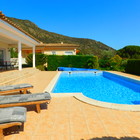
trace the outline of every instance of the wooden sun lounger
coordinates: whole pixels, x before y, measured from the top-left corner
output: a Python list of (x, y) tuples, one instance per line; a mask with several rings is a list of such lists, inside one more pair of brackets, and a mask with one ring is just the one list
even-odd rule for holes
[(14, 95), (0, 96), (0, 108), (10, 107), (17, 106), (23, 106), (32, 105), (36, 105), (36, 109), (37, 113), (40, 113), (40, 104), (46, 103), (49, 104), (51, 99), (51, 97), (49, 93), (37, 93), (35, 94), (26, 94)]
[(27, 109), (24, 107), (13, 107), (9, 108), (4, 108), (0, 109), (0, 140), (4, 140), (3, 130), (6, 128), (7, 128), (15, 126), (21, 126), (26, 120), (26, 113)]
[(0, 94), (7, 93), (15, 92), (19, 92), (25, 94), (27, 93), (29, 89), (33, 88), (34, 87), (30, 84), (24, 83), (25, 84), (12, 85), (4, 86), (0, 86)]

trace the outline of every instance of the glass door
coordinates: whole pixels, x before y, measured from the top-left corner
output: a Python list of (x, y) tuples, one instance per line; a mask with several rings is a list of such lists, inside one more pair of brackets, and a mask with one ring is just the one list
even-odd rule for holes
[(3, 65), (4, 63), (4, 50), (0, 50), (0, 65)]

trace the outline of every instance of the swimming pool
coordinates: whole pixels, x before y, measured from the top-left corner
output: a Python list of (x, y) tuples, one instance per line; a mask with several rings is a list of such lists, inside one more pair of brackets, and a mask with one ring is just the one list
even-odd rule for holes
[(106, 72), (95, 72), (97, 73), (91, 72), (71, 72), (73, 73), (66, 72), (62, 72), (59, 78), (52, 91), (52, 93), (80, 93), (82, 92), (85, 96), (99, 101), (113, 103), (122, 104), (135, 105), (139, 105), (140, 103), (140, 81), (139, 81), (124, 77), (114, 74)]

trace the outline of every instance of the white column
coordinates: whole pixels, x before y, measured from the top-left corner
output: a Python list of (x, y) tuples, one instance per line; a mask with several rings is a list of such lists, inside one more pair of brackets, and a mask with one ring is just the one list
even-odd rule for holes
[(74, 49), (74, 53), (76, 56), (76, 49)]
[(21, 70), (22, 70), (22, 58), (21, 45), (21, 41), (19, 41), (18, 44), (18, 64), (19, 62), (18, 66), (19, 64), (18, 69)]
[(35, 45), (33, 48), (33, 68), (35, 68)]

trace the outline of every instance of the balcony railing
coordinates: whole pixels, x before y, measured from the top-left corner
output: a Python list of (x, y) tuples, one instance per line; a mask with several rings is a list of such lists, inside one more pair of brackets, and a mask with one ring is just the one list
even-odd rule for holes
[(14, 63), (11, 61), (0, 61), (0, 71), (12, 70), (15, 69)]

